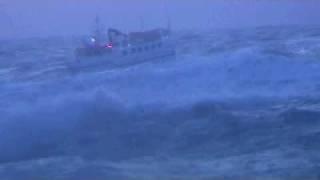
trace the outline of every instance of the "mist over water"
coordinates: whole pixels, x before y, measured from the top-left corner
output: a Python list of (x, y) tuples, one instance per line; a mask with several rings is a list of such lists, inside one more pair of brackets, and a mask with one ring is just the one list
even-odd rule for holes
[[(318, 179), (320, 158), (318, 151), (320, 134), (319, 122), (320, 36), (320, 26), (315, 22), (318, 16), (316, 9), (318, 1), (228, 1), (167, 2), (131, 1), (88, 1), (46, 2), (33, 0), (26, 2), (10, 1), (2, 3), (0, 14), (0, 22), (12, 22), (12, 27), (4, 26), (0, 31), (0, 66), (0, 179), (17, 180), (23, 179), (32, 180), (52, 179), (56, 180), (107, 179), (210, 179), (214, 178), (293, 179)], [(81, 34), (91, 31), (92, 21), (97, 13), (101, 16), (106, 26), (114, 26), (123, 30), (139, 30), (141, 26), (139, 19), (143, 15), (145, 29), (167, 25), (167, 18), (162, 14), (169, 14), (174, 29), (172, 37), (176, 45), (176, 57), (118, 68), (84, 69), (77, 71), (69, 68), (68, 63), (75, 61), (74, 50), (81, 42)]]
[(305, 28), (289, 26), (272, 28), (268, 27), (243, 30), (221, 31), (186, 31), (176, 32), (174, 36), (177, 43), (177, 58), (135, 65), (124, 68), (93, 71), (71, 72), (65, 65), (65, 61), (72, 60), (72, 50), (76, 42), (67, 38), (52, 38), (11, 41), (8, 46), (1, 46), (1, 120), (0, 137), (1, 155), (0, 176), (6, 179), (39, 179), (46, 176), (54, 179), (119, 178), (131, 179), (138, 178), (169, 178), (234, 177), (244, 177), (249, 176), (266, 177), (273, 176), (286, 178), (295, 177), (317, 177), (318, 159), (316, 140), (320, 131), (318, 127), (319, 85), (317, 81), (320, 75), (318, 26)]
[(141, 0), (132, 1), (126, 0), (93, 0), (89, 1), (85, 0), (70, 0), (66, 1), (60, 0), (49, 0), (45, 1), (35, 0), (30, 0), (25, 2), (4, 0), (0, 4), (0, 22), (2, 26), (0, 33), (0, 38), (15, 37), (43, 37), (57, 35), (62, 35), (66, 36), (75, 35), (82, 35), (92, 30), (92, 22), (96, 15), (102, 16), (102, 20), (106, 27), (114, 27), (126, 31), (146, 29), (165, 26), (170, 18), (173, 29), (201, 29), (224, 28), (239, 28), (272, 25), (302, 25), (319, 24), (319, 1), (315, 0), (308, 0), (304, 1), (294, 0), (246, 0), (242, 1), (236, 0), (217, 0), (213, 1), (209, 0), (200, 0), (196, 1), (192, 0), (185, 2), (179, 1), (157, 0), (153, 1)]

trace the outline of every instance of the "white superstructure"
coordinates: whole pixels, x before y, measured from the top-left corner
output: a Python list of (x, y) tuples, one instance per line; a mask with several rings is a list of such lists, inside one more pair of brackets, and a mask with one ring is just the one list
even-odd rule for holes
[(155, 29), (147, 31), (137, 32), (123, 33), (118, 30), (109, 28), (105, 35), (102, 30), (98, 18), (96, 21), (96, 29), (94, 35), (84, 41), (81, 47), (77, 48), (75, 53), (76, 55), (76, 61), (74, 64), (77, 66), (114, 66), (129, 65), (157, 59), (175, 56), (175, 48), (173, 43), (170, 37), (170, 29)]

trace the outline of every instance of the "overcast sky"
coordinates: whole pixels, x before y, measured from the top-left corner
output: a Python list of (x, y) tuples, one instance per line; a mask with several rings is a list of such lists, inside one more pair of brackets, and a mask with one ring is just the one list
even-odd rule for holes
[(124, 30), (139, 30), (142, 23), (146, 29), (166, 25), (167, 17), (171, 19), (173, 28), (178, 29), (205, 28), (248, 27), (266, 25), (305, 24), (320, 24), (320, 0), (0, 0), (0, 37), (21, 36), (39, 36), (83, 34), (90, 31), (94, 17), (98, 14), (103, 19), (103, 23), (108, 27), (112, 26)]

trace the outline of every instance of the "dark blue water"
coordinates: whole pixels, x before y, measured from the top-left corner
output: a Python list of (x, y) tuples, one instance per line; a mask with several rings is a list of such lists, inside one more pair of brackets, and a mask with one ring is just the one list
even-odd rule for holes
[(124, 68), (74, 72), (69, 70), (65, 64), (73, 60), (73, 50), (78, 42), (78, 38), (60, 37), (41, 39), (29, 39), (4, 41), (0, 45), (0, 179), (142, 179), (195, 179), (220, 177), (258, 177), (263, 178), (274, 177), (288, 179), (299, 177), (315, 178), (319, 176), (320, 156), (318, 152), (320, 135), (320, 29), (316, 27), (262, 27), (257, 29), (199, 32), (176, 32), (175, 37), (177, 44), (177, 58), (173, 59), (141, 64)]

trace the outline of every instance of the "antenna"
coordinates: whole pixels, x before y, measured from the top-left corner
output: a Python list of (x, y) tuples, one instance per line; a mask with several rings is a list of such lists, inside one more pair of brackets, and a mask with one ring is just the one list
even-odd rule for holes
[(209, 23), (209, 27), (210, 25), (212, 29), (215, 27), (214, 22), (216, 22), (216, 17), (215, 12), (212, 8), (211, 17), (209, 20), (210, 20)]
[(167, 24), (167, 29), (170, 33), (171, 31), (171, 27), (172, 29), (171, 24), (171, 18), (169, 14), (168, 6), (167, 5), (167, 1), (165, 0), (163, 0), (163, 7), (166, 15), (164, 16), (166, 16)]
[(100, 19), (98, 15), (96, 15), (95, 20), (95, 33), (97, 33), (97, 35), (100, 31), (101, 25)]
[(140, 16), (140, 27), (141, 31), (144, 31), (145, 29), (145, 24), (143, 16)]
[(98, 25), (100, 23), (100, 19), (98, 15), (96, 15), (95, 20), (96, 25)]
[(5, 8), (5, 4), (1, 3), (0, 4), (0, 24), (5, 24), (8, 26), (2, 26), (4, 27), (3, 29), (7, 30), (8, 33), (11, 34), (15, 32), (16, 32), (16, 28), (14, 28), (14, 25), (12, 20), (10, 16), (6, 13)]
[(167, 18), (167, 29), (170, 33), (172, 29), (171, 24), (171, 19), (169, 15)]
[(94, 36), (96, 37), (94, 37), (98, 43), (102, 41), (103, 41), (103, 31), (104, 31), (103, 27), (101, 23), (100, 17), (97, 15), (96, 15), (94, 23)]

